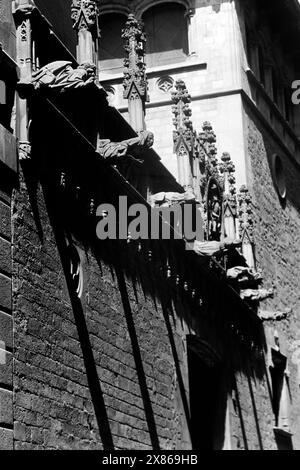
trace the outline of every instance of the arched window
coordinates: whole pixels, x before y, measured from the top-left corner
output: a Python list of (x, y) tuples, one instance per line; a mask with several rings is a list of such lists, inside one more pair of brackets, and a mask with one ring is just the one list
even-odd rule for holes
[(126, 21), (126, 16), (118, 13), (112, 13), (110, 14), (106, 14), (100, 17), (101, 35), (99, 42), (99, 50), (100, 72), (118, 73), (123, 71), (123, 61), (125, 54), (122, 36), (122, 30), (124, 29)]
[(185, 15), (186, 11), (183, 5), (176, 3), (168, 3), (166, 4), (160, 4), (149, 9), (144, 13), (142, 18), (145, 24), (145, 29), (147, 36), (146, 50), (147, 54), (147, 66), (164, 65), (184, 61), (188, 53), (188, 23)]

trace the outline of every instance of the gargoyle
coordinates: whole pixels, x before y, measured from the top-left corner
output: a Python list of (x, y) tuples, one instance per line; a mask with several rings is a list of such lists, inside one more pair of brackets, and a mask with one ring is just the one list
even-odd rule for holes
[(26, 97), (31, 91), (45, 88), (56, 89), (61, 92), (86, 87), (95, 83), (96, 75), (96, 65), (89, 63), (83, 63), (74, 69), (71, 62), (65, 61), (55, 61), (44, 66), (26, 79), (26, 78), (19, 82), (17, 86), (19, 93), (21, 97)]
[(257, 301), (261, 301), (265, 300), (274, 296), (274, 290), (272, 289), (256, 289), (258, 290), (252, 289), (245, 289), (247, 290), (242, 290), (240, 293), (242, 299), (244, 300)]
[(112, 142), (107, 139), (99, 139), (97, 146), (97, 153), (111, 164), (115, 164), (120, 163), (120, 161), (132, 160), (140, 163), (139, 157), (141, 157), (144, 151), (152, 147), (154, 140), (154, 136), (152, 132), (146, 131), (142, 131), (138, 137), (137, 137), (119, 142)]
[(193, 245), (193, 249), (198, 256), (207, 257), (211, 257), (225, 250), (232, 248), (236, 248), (241, 245), (241, 241), (237, 239), (234, 240), (229, 238), (224, 238), (223, 242), (213, 241), (205, 241), (201, 242), (196, 240)]
[(256, 272), (252, 269), (248, 267), (240, 266), (236, 266), (227, 270), (227, 277), (228, 279), (236, 281), (243, 284), (252, 282), (261, 283), (262, 281), (262, 277), (261, 273), (257, 272)]
[(280, 321), (285, 319), (289, 316), (288, 315), (292, 313), (292, 309), (288, 309), (284, 311), (278, 311), (274, 312), (270, 311), (265, 311), (259, 310), (258, 313), (259, 318), (264, 322), (265, 321)]
[(195, 195), (189, 192), (182, 193), (170, 192), (161, 192), (151, 196), (151, 202), (152, 206), (166, 207), (170, 207), (176, 204), (181, 204), (187, 202), (196, 201), (196, 199)]

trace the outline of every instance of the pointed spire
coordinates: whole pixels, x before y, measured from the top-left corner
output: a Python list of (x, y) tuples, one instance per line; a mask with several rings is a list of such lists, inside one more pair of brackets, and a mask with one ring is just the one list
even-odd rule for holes
[(216, 141), (216, 136), (213, 130), (212, 126), (210, 122), (207, 121), (203, 123), (202, 132), (199, 133), (200, 142), (203, 148), (206, 155), (206, 170), (207, 176), (212, 177), (219, 179), (218, 162), (217, 156)]
[(183, 80), (177, 80), (175, 84), (175, 90), (172, 94), (172, 99), (173, 103), (172, 110), (174, 116), (173, 121), (176, 130), (173, 133), (174, 151), (177, 155), (178, 165), (178, 176), (179, 182), (187, 192), (193, 192), (193, 167), (192, 162), (194, 154), (195, 134), (191, 119), (192, 112), (190, 107), (191, 97)]
[(180, 79), (176, 81), (175, 86), (175, 91), (172, 92), (172, 99), (173, 103), (172, 110), (174, 116), (173, 123), (176, 129), (173, 134), (174, 146), (174, 151), (177, 152), (180, 143), (185, 145), (189, 152), (191, 152), (193, 146), (194, 134), (192, 122), (190, 118), (192, 114), (191, 107), (190, 109), (191, 98), (190, 94), (189, 94), (184, 81)]
[(127, 21), (124, 29), (122, 33), (122, 37), (124, 41), (124, 46), (127, 56), (124, 60), (124, 78), (123, 82), (124, 90), (124, 98), (128, 100), (129, 115), (130, 123), (137, 133), (145, 130), (145, 102), (149, 101), (148, 92), (148, 85), (146, 73), (145, 56), (145, 50), (146, 38), (142, 23), (137, 21), (133, 14), (130, 14)]
[(72, 0), (71, 9), (71, 18), (73, 22), (73, 28), (77, 31), (84, 30), (88, 30), (92, 32), (98, 38), (98, 17), (99, 13), (98, 9), (97, 2), (93, 0)]
[(99, 36), (99, 27), (98, 20), (99, 12), (97, 2), (93, 0), (72, 0), (71, 9), (71, 18), (73, 22), (73, 27), (76, 31), (78, 36), (77, 59), (80, 64), (87, 62), (97, 65), (97, 43)]

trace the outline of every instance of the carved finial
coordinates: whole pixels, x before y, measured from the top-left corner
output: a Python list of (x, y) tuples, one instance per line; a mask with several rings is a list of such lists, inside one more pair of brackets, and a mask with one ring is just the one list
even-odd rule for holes
[(192, 114), (191, 109), (189, 105), (191, 101), (191, 97), (187, 89), (184, 81), (180, 79), (176, 81), (175, 86), (175, 90), (172, 94), (172, 100), (173, 102), (172, 111), (174, 115), (173, 122), (176, 130), (174, 131), (173, 136), (175, 151), (176, 153), (178, 146), (179, 142), (183, 139), (185, 144), (190, 152), (193, 146), (194, 134), (192, 122), (190, 118)]
[(98, 19), (99, 11), (97, 6), (97, 2), (93, 0), (72, 0), (71, 9), (71, 18), (73, 22), (73, 28), (77, 30), (77, 31), (82, 30), (98, 31)]
[(174, 151), (177, 155), (178, 163), (178, 168), (179, 182), (187, 192), (193, 192), (193, 171), (191, 163), (191, 159), (194, 155), (195, 131), (194, 133), (192, 122), (190, 118), (192, 114), (189, 104), (191, 101), (191, 97), (183, 80), (177, 80), (175, 84), (175, 91), (171, 93), (173, 102), (172, 111), (174, 115), (173, 122), (175, 126), (175, 130), (173, 133)]
[(242, 251), (245, 258), (249, 267), (255, 268), (254, 243), (254, 225), (253, 210), (252, 197), (247, 187), (244, 184), (240, 189), (238, 196), (238, 205), (239, 227), (239, 235), (242, 242)]
[(12, 11), (14, 15), (27, 15), (31, 13), (34, 8), (36, 8), (35, 4), (33, 0), (13, 0), (12, 5)]
[(224, 152), (221, 157), (221, 162), (219, 165), (219, 170), (221, 175), (220, 180), (223, 191), (223, 208), (224, 230), (225, 230), (224, 237), (236, 238), (236, 218), (237, 208), (236, 189), (235, 182), (236, 184), (235, 173), (235, 166), (232, 161), (229, 153)]
[(230, 154), (226, 152), (224, 152), (221, 157), (222, 164), (220, 162), (219, 169), (222, 176), (222, 181), (223, 185), (224, 193), (228, 195), (234, 195), (236, 194), (236, 190), (235, 183), (236, 182), (235, 175), (235, 166), (232, 161), (231, 158)]
[(199, 133), (200, 142), (204, 148), (207, 156), (207, 169), (209, 176), (213, 176), (219, 179), (218, 163), (217, 156), (217, 151), (215, 143), (216, 143), (216, 136), (213, 130), (211, 123), (207, 121), (203, 123), (202, 132)]
[(148, 86), (146, 74), (146, 66), (144, 61), (146, 37), (144, 31), (143, 24), (137, 21), (133, 14), (129, 14), (124, 30), (122, 32), (122, 37), (124, 40), (124, 48), (128, 56), (124, 60), (124, 79), (123, 83), (124, 87), (124, 98), (128, 99), (133, 86), (135, 86), (136, 91), (144, 101), (148, 101)]
[(244, 184), (240, 189), (238, 196), (239, 210), (239, 216), (240, 238), (243, 242), (254, 243), (254, 231), (253, 227), (254, 223), (253, 217), (252, 202), (252, 197), (247, 187)]

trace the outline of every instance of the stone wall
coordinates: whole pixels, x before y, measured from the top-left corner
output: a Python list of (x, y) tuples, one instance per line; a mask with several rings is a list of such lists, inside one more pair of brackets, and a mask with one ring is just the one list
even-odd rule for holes
[(175, 372), (175, 358), (179, 365), (185, 363), (183, 346), (180, 336), (181, 326), (177, 319), (174, 323), (167, 313), (137, 286), (125, 278), (123, 272), (117, 272), (106, 264), (96, 259), (90, 251), (79, 245), (84, 271), (84, 290), (80, 301), (72, 292), (66, 281), (63, 266), (58, 249), (59, 245), (50, 222), (41, 189), (36, 190), (37, 207), (33, 210), (24, 181), (14, 203), (14, 247), (13, 252), (15, 345), (14, 370), (14, 391), (15, 449), (99, 449), (104, 448), (129, 449), (172, 448), (183, 449), (189, 446), (182, 401)]
[[(13, 445), (13, 417), (12, 368), (13, 334), (12, 300), (11, 295), (12, 272), (11, 259), (11, 199), (13, 183), (13, 172), (17, 169), (15, 139), (11, 133), (0, 124), (0, 237), (0, 450), (12, 449)], [(3, 52), (13, 59), (15, 58), (15, 33), (11, 10), (11, 2), (6, 0), (0, 0), (0, 41)], [(4, 79), (6, 64), (3, 58), (1, 75), (1, 79)]]
[(5, 0), (0, 0), (0, 34), (2, 46), (5, 51), (9, 55), (14, 58), (15, 56), (15, 31), (14, 24), (12, 16), (11, 1)]
[[(13, 444), (13, 417), (12, 410), (13, 406), (12, 399), (12, 362), (13, 340), (13, 320), (12, 316), (11, 283), (12, 274), (11, 263), (11, 195), (9, 190), (8, 192), (0, 190), (0, 449), (11, 449)], [(2, 189), (4, 185), (3, 179), (1, 177)]]
[[(250, 190), (253, 195), (255, 224), (255, 239), (257, 266), (262, 272), (266, 287), (274, 287), (275, 291), (274, 299), (267, 300), (261, 304), (261, 309), (272, 311), (292, 310), (285, 321), (277, 322), (267, 322), (266, 327), (266, 335), (269, 348), (276, 348), (274, 335), (278, 338), (280, 351), (288, 360), (289, 383), (290, 393), (290, 427), (293, 434), (293, 441), (295, 448), (299, 448), (300, 422), (298, 412), (300, 404), (298, 371), (293, 356), (300, 337), (299, 318), (300, 318), (299, 285), (300, 242), (299, 238), (300, 228), (299, 212), (300, 208), (299, 188), (300, 180), (300, 168), (282, 149), (271, 137), (256, 116), (246, 107), (245, 122), (247, 128), (248, 164), (248, 173)], [(275, 189), (276, 185), (272, 171), (272, 156), (276, 153), (281, 158), (287, 191), (286, 200), (281, 200)], [(272, 427), (270, 416), (273, 412), (269, 410), (267, 422)], [(270, 435), (266, 440), (266, 446), (272, 446)], [(265, 426), (265, 418), (260, 421)], [(267, 409), (263, 409), (263, 413), (267, 414)]]

